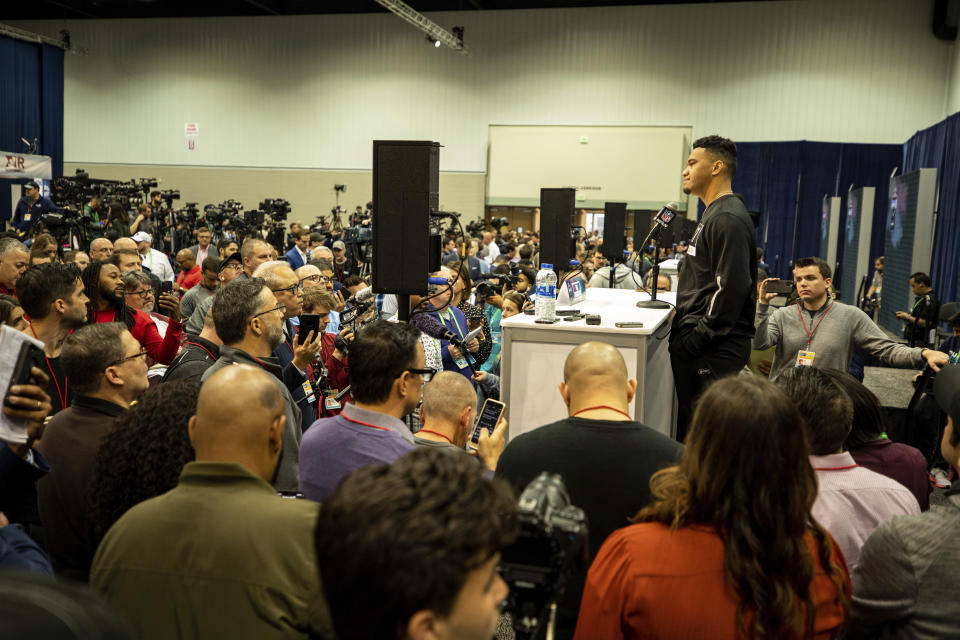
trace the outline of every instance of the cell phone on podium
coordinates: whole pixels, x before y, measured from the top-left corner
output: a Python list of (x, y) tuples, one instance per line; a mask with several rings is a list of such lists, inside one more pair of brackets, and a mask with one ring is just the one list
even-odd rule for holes
[(504, 403), (487, 398), (478, 417), (470, 440), (468, 444), (471, 448), (476, 449), (479, 441), (481, 430), (486, 429), (491, 436), (506, 407)]

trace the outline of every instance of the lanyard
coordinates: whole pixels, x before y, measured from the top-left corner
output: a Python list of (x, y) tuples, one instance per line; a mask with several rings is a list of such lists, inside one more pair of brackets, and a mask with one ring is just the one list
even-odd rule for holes
[[(66, 409), (67, 407), (67, 398), (68, 380), (65, 375), (63, 392), (61, 392), (59, 382), (53, 371), (49, 358), (45, 355), (45, 359), (48, 370), (55, 384), (61, 404), (61, 410)], [(29, 325), (31, 330), (35, 337), (39, 340), (39, 338), (31, 322)]]
[(812, 331), (808, 330), (801, 310), (800, 304), (798, 301), (797, 306), (798, 312), (804, 329), (808, 337), (808, 341), (807, 346), (809, 347), (816, 331), (836, 302), (832, 302), (823, 315), (814, 327)]
[[(455, 327), (457, 335), (462, 338), (465, 334), (463, 329), (460, 327), (459, 322), (455, 314), (448, 308), (443, 311), (437, 313), (439, 317), (440, 317), (441, 321), (445, 320), (452, 320)], [(449, 326), (446, 328), (454, 328)]]
[(198, 347), (202, 349), (215, 361), (218, 359), (205, 347), (201, 344), (193, 342), (189, 341), (185, 341), (186, 344), (191, 345)]
[(384, 431), (391, 431), (390, 429), (351, 418), (342, 413), (339, 415), (350, 422), (376, 429)]
[(926, 298), (926, 296), (924, 295), (917, 299), (913, 307), (912, 307), (910, 315), (914, 315), (915, 312), (917, 308)]
[(598, 409), (607, 409), (619, 413), (624, 416), (630, 420), (632, 420), (631, 416), (627, 413), (614, 407), (606, 405), (598, 405), (582, 409), (573, 414), (572, 417), (575, 417), (582, 413), (593, 410)]
[(427, 433), (432, 434), (438, 436), (442, 438), (451, 444), (454, 444), (450, 438), (444, 434), (433, 430), (425, 429), (421, 428), (418, 433)]
[(817, 471), (837, 471), (850, 469), (855, 468), (861, 466), (858, 464), (849, 465), (838, 467), (829, 467), (825, 468), (815, 467), (814, 470)]

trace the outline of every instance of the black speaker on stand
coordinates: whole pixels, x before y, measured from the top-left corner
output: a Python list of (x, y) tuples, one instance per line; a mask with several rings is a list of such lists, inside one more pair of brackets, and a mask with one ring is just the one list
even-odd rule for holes
[(373, 169), (372, 290), (376, 293), (392, 293), (398, 296), (398, 318), (406, 321), (409, 317), (409, 295), (428, 293), (428, 275), (440, 269), (440, 248), (439, 237), (433, 238), (431, 233), (430, 214), (439, 209), (439, 143), (430, 141), (386, 141), (378, 140), (373, 142)]
[(626, 202), (606, 202), (604, 206), (604, 218), (603, 241), (601, 247), (602, 255), (610, 262), (609, 287), (614, 288), (616, 282), (615, 278), (617, 263), (624, 261), (626, 214)]
[(541, 240), (540, 245), (540, 264), (551, 263), (556, 271), (563, 271), (569, 269), (569, 261), (575, 257), (575, 241), (572, 236), (574, 221), (575, 190), (571, 188), (541, 188), (540, 208), (541, 212), (540, 223)]

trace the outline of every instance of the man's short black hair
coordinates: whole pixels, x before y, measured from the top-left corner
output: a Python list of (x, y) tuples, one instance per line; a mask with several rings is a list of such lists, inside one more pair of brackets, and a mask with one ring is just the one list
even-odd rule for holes
[(322, 243), (324, 239), (323, 234), (318, 232), (310, 232), (310, 243)]
[(203, 261), (201, 267), (203, 271), (207, 271), (218, 275), (221, 260), (218, 256), (208, 255)]
[(72, 388), (79, 394), (88, 394), (94, 392), (99, 388), (106, 368), (126, 357), (121, 337), (127, 329), (124, 324), (117, 322), (107, 322), (82, 326), (69, 335), (64, 342), (61, 354), (61, 364)]
[(219, 288), (213, 299), (212, 308), (213, 319), (217, 334), (226, 346), (240, 343), (245, 337), (249, 320), (258, 310), (261, 304), (261, 293), (266, 286), (265, 281), (261, 278), (236, 278), (224, 287)]
[(917, 284), (929, 287), (932, 285), (932, 282), (929, 275), (923, 272), (917, 272), (912, 274), (911, 274), (910, 278)]
[(388, 399), (395, 379), (400, 376), (405, 369), (416, 366), (417, 345), (420, 339), (420, 331), (406, 323), (379, 320), (365, 326), (358, 332), (349, 352), (351, 392), (355, 399), (364, 403), (379, 403)]
[(24, 312), (32, 319), (40, 320), (49, 316), (52, 304), (58, 299), (68, 300), (74, 293), (80, 273), (75, 263), (47, 263), (34, 266), (24, 272), (17, 284), (17, 293)]
[(157, 190), (153, 190), (155, 191), (151, 191), (150, 196), (152, 198), (157, 197), (155, 196), (161, 195), (161, 191)]
[(692, 143), (692, 148), (702, 148), (711, 154), (719, 158), (723, 163), (728, 176), (731, 177), (736, 173), (737, 167), (737, 148), (735, 142), (717, 135), (712, 135), (697, 139)]
[(236, 244), (236, 241), (229, 239), (221, 239), (217, 244), (218, 252), (222, 252), (225, 249), (231, 244)]
[(481, 566), (515, 539), (517, 530), (517, 499), (510, 486), (500, 479), (485, 480), (481, 467), (467, 456), (420, 449), (391, 464), (364, 467), (347, 476), (320, 509), (315, 535), (318, 563), (338, 640), (403, 639), (410, 619), (417, 611), (428, 610), (443, 618), (449, 614), (471, 571)]
[(828, 263), (824, 260), (818, 257), (807, 257), (797, 259), (794, 265), (794, 269), (810, 267), (817, 267), (823, 279), (828, 279), (832, 277), (832, 271)]
[(803, 417), (806, 425), (808, 438), (812, 454), (821, 456), (839, 452), (851, 428), (853, 419), (853, 405), (848, 395), (825, 373), (811, 366), (798, 366), (786, 370), (778, 376), (774, 382), (791, 398)]
[(960, 329), (960, 312), (955, 313), (948, 318), (947, 321), (951, 328)]

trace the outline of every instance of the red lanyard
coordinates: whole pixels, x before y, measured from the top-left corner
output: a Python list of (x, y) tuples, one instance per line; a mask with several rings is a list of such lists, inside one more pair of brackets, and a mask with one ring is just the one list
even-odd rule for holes
[[(65, 375), (63, 392), (62, 393), (57, 378), (52, 369), (49, 358), (45, 355), (45, 359), (48, 370), (55, 384), (61, 404), (61, 410), (66, 409), (67, 407), (67, 398), (68, 380)], [(34, 336), (39, 340), (39, 338), (31, 322), (29, 325)]]
[(269, 367), (265, 363), (255, 356), (251, 356), (263, 369), (272, 374), (272, 372)]
[(186, 344), (195, 346), (200, 348), (204, 350), (212, 359), (216, 361), (218, 359), (210, 351), (201, 344), (189, 341), (185, 341)]
[(808, 330), (804, 320), (800, 305), (798, 301), (797, 306), (798, 312), (804, 329), (808, 336), (808, 342), (807, 346), (809, 347), (812, 341), (813, 336), (820, 325), (836, 302), (831, 302), (830, 307), (828, 307), (826, 311), (814, 327), (812, 332)]
[(427, 433), (432, 434), (438, 436), (442, 438), (451, 444), (454, 444), (452, 440), (446, 435), (439, 432), (433, 430), (425, 429), (421, 428), (418, 433)]
[(814, 470), (817, 471), (837, 471), (850, 469), (855, 468), (861, 466), (858, 464), (854, 464), (852, 465), (837, 467), (819, 468), (815, 467)]
[(348, 421), (368, 427), (384, 431), (392, 431), (388, 428), (372, 424), (351, 418), (342, 413), (339, 415)]
[(631, 416), (627, 413), (614, 407), (606, 405), (598, 405), (582, 409), (574, 413), (572, 417), (575, 417), (582, 413), (593, 410), (598, 409), (607, 409), (619, 413), (624, 416), (630, 420), (632, 420)]

